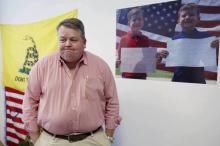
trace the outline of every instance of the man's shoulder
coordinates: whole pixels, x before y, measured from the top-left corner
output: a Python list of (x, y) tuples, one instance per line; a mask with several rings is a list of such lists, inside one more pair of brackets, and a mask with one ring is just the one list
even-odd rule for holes
[(149, 38), (147, 36), (143, 35), (141, 35), (141, 40), (145, 43), (149, 43)]
[(86, 51), (87, 64), (90, 69), (96, 72), (98, 72), (103, 75), (107, 73), (107, 74), (111, 73), (110, 67), (109, 66), (106, 61), (99, 56), (96, 55), (90, 52)]
[(175, 37), (171, 38), (174, 40), (178, 39), (189, 38), (200, 39), (209, 37), (211, 36), (207, 33), (209, 32), (201, 31), (197, 31), (197, 30), (193, 32), (189, 35), (184, 34), (186, 33), (181, 32), (173, 36)]
[(125, 35), (121, 36), (121, 41), (124, 41), (132, 37), (127, 33)]
[(45, 74), (43, 72), (47, 69), (51, 68), (54, 64), (55, 62), (56, 64), (56, 59), (58, 54), (56, 53), (51, 53), (51, 54), (44, 56), (38, 61), (37, 61), (31, 69), (31, 73), (30, 74), (34, 73), (35, 71), (35, 73), (39, 71), (43, 73), (41, 74)]
[(181, 33), (174, 35), (172, 39), (174, 40), (179, 39), (184, 37), (182, 36)]
[(204, 38), (209, 37), (211, 36), (207, 33), (209, 32), (203, 31), (198, 31), (196, 35), (195, 33), (196, 37), (200, 38)]
[(105, 59), (103, 59), (99, 56), (87, 51), (85, 51), (87, 58), (89, 63), (94, 63), (98, 65), (98, 64), (101, 65), (99, 64), (106, 65), (108, 64), (103, 60)]
[(59, 55), (58, 52), (53, 52), (55, 53), (51, 53), (42, 57), (38, 62), (38, 64), (45, 65), (49, 63), (56, 62), (55, 59), (56, 61)]
[(104, 61), (101, 57), (91, 52), (87, 51), (85, 51), (85, 53), (88, 59), (91, 60), (91, 59), (99, 61)]

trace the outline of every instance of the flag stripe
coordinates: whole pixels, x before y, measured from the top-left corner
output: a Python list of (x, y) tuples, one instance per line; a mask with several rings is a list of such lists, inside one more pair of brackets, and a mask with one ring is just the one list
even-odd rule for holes
[(7, 123), (6, 126), (16, 130), (17, 132), (21, 134), (26, 135), (28, 133), (23, 129), (19, 128), (15, 126), (11, 123)]
[(199, 7), (200, 13), (204, 13), (211, 14), (220, 13), (220, 6), (205, 6), (199, 5)]
[(6, 105), (6, 109), (10, 109), (8, 110), (15, 112), (22, 113), (22, 109), (10, 106)]
[(25, 93), (23, 92), (10, 87), (5, 87), (5, 90), (8, 92), (10, 92), (23, 95)]
[(14, 117), (9, 114), (6, 114), (6, 118), (8, 118), (12, 120), (14, 122), (20, 123), (23, 124), (22, 119), (18, 117)]
[(10, 92), (6, 91), (6, 96), (13, 97), (18, 99), (23, 100), (24, 95), (22, 94)]
[(19, 104), (14, 102), (8, 101), (6, 101), (6, 104), (11, 107), (14, 107), (20, 110), (21, 110), (21, 104)]
[(12, 133), (16, 133), (18, 136), (19, 137), (23, 139), (27, 138), (26, 137), (26, 135), (16, 132), (15, 129), (8, 127), (7, 126), (7, 131)]
[(18, 141), (22, 141), (23, 139), (17, 136), (19, 135), (16, 134), (8, 131), (7, 130), (6, 135), (14, 138), (18, 140)]
[(16, 98), (8, 96), (6, 96), (6, 100), (12, 102), (14, 102), (18, 104), (22, 104), (23, 100)]
[(21, 129), (25, 127), (24, 126), (22, 123), (17, 123), (12, 121), (14, 120), (7, 118), (6, 120), (9, 125), (11, 125), (11, 124), (16, 127)]
[(11, 115), (13, 118), (15, 116), (19, 118), (22, 118), (22, 114), (18, 114), (18, 112), (14, 112), (9, 110), (10, 109), (5, 110), (7, 111), (7, 114)]
[(207, 20), (211, 21), (216, 20), (220, 20), (220, 14), (207, 14), (203, 13), (201, 14), (200, 15), (200, 20), (203, 21), (207, 21), (205, 20), (209, 21)]
[(127, 32), (119, 29), (116, 31), (116, 35), (119, 37), (121, 37), (127, 33)]
[(220, 37), (220, 32), (212, 31), (208, 31), (209, 34), (213, 36)]
[(7, 137), (7, 146), (18, 146), (18, 142), (19, 144), (18, 140), (10, 137)]
[(201, 21), (196, 25), (199, 27), (208, 28), (215, 27), (220, 25), (220, 21)]
[(205, 6), (220, 6), (220, 1), (218, 0), (182, 0), (180, 1), (184, 4), (189, 3), (197, 3), (198, 5)]
[(162, 48), (166, 48), (167, 46), (168, 45), (164, 42), (162, 42), (155, 40), (149, 39), (149, 43), (151, 47)]

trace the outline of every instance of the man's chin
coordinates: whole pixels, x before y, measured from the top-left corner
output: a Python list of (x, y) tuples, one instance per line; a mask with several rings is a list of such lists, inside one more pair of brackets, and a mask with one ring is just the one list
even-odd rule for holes
[(72, 63), (76, 62), (77, 59), (69, 58), (64, 58), (64, 61), (68, 63)]
[(195, 27), (193, 26), (185, 26), (184, 25), (183, 30), (194, 30)]
[(63, 60), (67, 63), (76, 63), (80, 58), (77, 56), (69, 56), (67, 57), (62, 57)]

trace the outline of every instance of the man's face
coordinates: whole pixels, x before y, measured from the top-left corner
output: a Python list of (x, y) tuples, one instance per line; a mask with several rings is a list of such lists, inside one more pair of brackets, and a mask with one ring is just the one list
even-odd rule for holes
[(139, 14), (140, 15), (135, 15), (131, 16), (130, 20), (129, 21), (129, 26), (131, 30), (132, 33), (136, 33), (139, 32), (144, 25), (144, 20), (143, 15)]
[(86, 46), (86, 39), (81, 36), (81, 31), (78, 29), (73, 29), (63, 26), (61, 26), (58, 30), (58, 43), (60, 51), (60, 54), (62, 58), (63, 59), (67, 62), (70, 62), (77, 63), (82, 56), (84, 49)]
[(199, 17), (195, 10), (182, 10), (184, 11), (180, 12), (179, 19), (179, 23), (181, 26), (184, 32), (185, 31), (192, 31), (196, 26), (196, 25), (199, 21)]

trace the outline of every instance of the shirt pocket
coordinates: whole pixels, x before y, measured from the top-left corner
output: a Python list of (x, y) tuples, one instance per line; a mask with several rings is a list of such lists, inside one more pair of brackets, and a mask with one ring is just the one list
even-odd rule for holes
[(92, 77), (86, 76), (84, 80), (84, 95), (85, 99), (90, 100), (96, 100), (102, 98), (104, 95), (104, 84), (102, 78), (97, 76), (98, 77)]

